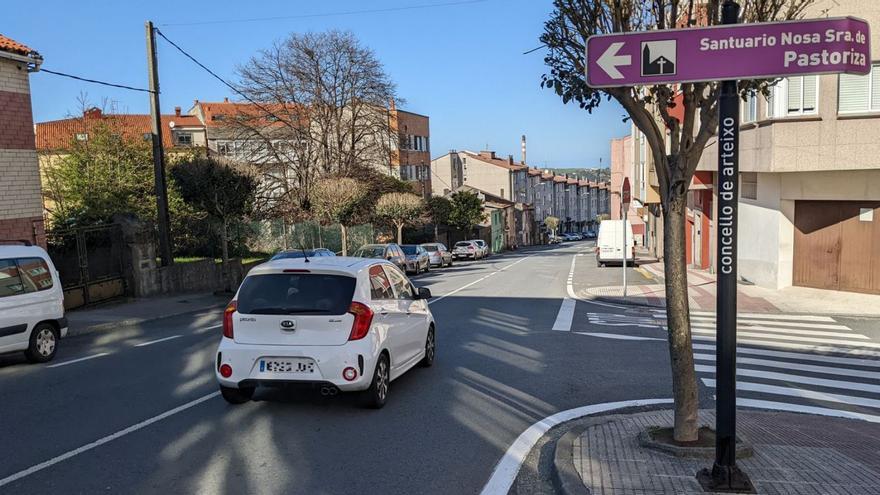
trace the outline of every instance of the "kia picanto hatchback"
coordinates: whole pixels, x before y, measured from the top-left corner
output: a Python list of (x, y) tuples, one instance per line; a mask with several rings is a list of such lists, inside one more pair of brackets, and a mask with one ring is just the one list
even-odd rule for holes
[(250, 400), (257, 386), (291, 383), (316, 385), (324, 395), (353, 391), (361, 392), (367, 406), (381, 408), (387, 400), (390, 382), (417, 364), (431, 366), (435, 353), (435, 324), (427, 303), (431, 295), (427, 288), (417, 289), (394, 264), (384, 260), (337, 257), (308, 258), (271, 261), (253, 268), (224, 312), (223, 333), (216, 357), (216, 374), (223, 397), (230, 403), (242, 403)]

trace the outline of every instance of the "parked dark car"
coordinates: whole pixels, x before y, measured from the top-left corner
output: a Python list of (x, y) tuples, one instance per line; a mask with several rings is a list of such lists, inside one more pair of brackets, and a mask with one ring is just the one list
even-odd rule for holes
[(278, 253), (271, 257), (270, 261), (281, 259), (304, 258), (336, 256), (334, 252), (324, 248), (316, 248), (318, 249), (294, 250), (286, 250)]
[(400, 246), (403, 250), (406, 257), (406, 269), (407, 273), (413, 273), (417, 275), (425, 271), (425, 272), (430, 271), (430, 256), (428, 253), (422, 246), (414, 244), (405, 244)]
[(388, 243), (384, 244), (367, 244), (358, 249), (352, 256), (363, 258), (369, 258), (384, 259), (390, 261), (402, 270), (406, 271), (406, 257), (403, 251), (399, 245), (395, 243)]
[(453, 262), (453, 255), (443, 243), (426, 243), (421, 245), (428, 253), (430, 257), (430, 263), (432, 267), (436, 266), (441, 268), (445, 266), (452, 266)]

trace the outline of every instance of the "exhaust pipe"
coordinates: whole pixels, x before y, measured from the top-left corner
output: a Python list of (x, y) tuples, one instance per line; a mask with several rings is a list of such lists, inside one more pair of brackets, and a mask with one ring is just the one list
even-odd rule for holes
[(324, 396), (334, 396), (338, 394), (339, 390), (334, 386), (322, 386), (320, 390), (321, 395)]

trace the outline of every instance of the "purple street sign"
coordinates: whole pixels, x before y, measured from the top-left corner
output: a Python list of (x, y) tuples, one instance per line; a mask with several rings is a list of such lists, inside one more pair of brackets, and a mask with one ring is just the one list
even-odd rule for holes
[(869, 74), (871, 65), (869, 25), (866, 21), (851, 17), (769, 23), (758, 23), (590, 36), (587, 42), (587, 84), (592, 87), (608, 87), (723, 80), (728, 79), (754, 79), (825, 73)]

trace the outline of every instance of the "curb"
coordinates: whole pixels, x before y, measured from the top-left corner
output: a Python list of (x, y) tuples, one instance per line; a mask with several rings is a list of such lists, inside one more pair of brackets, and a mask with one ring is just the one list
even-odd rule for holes
[(553, 483), (557, 492), (566, 495), (591, 495), (590, 491), (585, 485), (580, 475), (574, 465), (573, 459), (574, 441), (588, 428), (584, 426), (572, 428), (556, 441), (554, 448), (553, 460), (552, 465), (553, 469), (551, 474)]
[(97, 324), (81, 328), (69, 327), (66, 338), (81, 336), (102, 332), (106, 332), (139, 325), (168, 318), (176, 317), (201, 312), (208, 310), (222, 308), (226, 304), (212, 304), (204, 307), (185, 310), (173, 313), (169, 313), (154, 317), (138, 318), (132, 318)]

